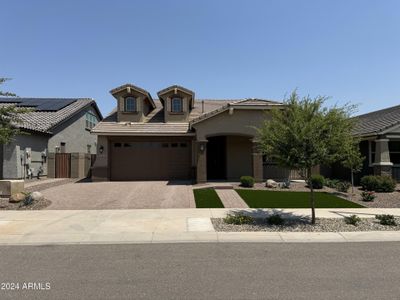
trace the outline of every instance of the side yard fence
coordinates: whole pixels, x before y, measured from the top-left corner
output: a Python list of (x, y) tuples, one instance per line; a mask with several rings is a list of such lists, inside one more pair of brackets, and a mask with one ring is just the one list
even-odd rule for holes
[(97, 156), (93, 154), (81, 153), (48, 153), (47, 162), (47, 173), (48, 178), (86, 178), (91, 176), (91, 168)]

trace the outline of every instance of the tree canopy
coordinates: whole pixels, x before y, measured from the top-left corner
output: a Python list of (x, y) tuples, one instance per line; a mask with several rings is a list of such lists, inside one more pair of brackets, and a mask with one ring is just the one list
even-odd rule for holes
[[(22, 122), (20, 116), (24, 113), (29, 112), (29, 110), (25, 108), (19, 108), (14, 105), (0, 105), (0, 144), (7, 144), (11, 142), (15, 136), (21, 133), (17, 125)], [(13, 93), (0, 90), (0, 96), (5, 96), (14, 97), (17, 96)], [(0, 78), (0, 85), (5, 83), (10, 78)]]
[[(355, 110), (355, 106), (347, 105), (341, 107), (337, 106), (329, 108), (324, 105), (328, 97), (320, 96), (313, 98), (308, 96), (300, 98), (295, 90), (285, 102), (284, 100), (284, 107), (273, 109), (270, 116), (267, 116), (265, 121), (262, 127), (258, 129), (259, 136), (258, 137), (261, 149), (269, 160), (273, 160), (282, 166), (293, 169), (299, 170), (305, 180), (310, 181), (312, 168), (321, 165), (330, 165), (336, 162), (341, 162), (345, 161), (350, 153), (354, 156), (359, 156), (358, 150), (354, 146), (354, 138), (352, 134), (352, 130), (354, 126), (354, 121), (350, 117)], [(311, 193), (312, 222), (315, 223), (314, 195), (312, 185), (309, 184)], [(348, 149), (352, 149), (351, 153)]]

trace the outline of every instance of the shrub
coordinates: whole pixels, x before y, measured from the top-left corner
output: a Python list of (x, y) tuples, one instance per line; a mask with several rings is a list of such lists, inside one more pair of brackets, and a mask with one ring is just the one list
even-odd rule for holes
[(330, 188), (336, 188), (337, 184), (341, 181), (337, 179), (332, 179), (326, 178), (325, 181), (325, 186), (329, 187)]
[(361, 220), (357, 215), (350, 215), (352, 216), (348, 216), (344, 217), (344, 220), (346, 224), (357, 226), (358, 224)]
[(336, 186), (337, 191), (344, 193), (348, 193), (347, 192), (351, 185), (349, 182), (345, 181), (341, 181), (337, 183)]
[(252, 224), (254, 223), (254, 219), (253, 217), (241, 214), (237, 214), (233, 215), (229, 214), (224, 218), (224, 222), (228, 224), (240, 225), (245, 224)]
[(31, 195), (31, 193), (29, 193), (23, 192), (23, 193), (25, 196), (24, 200), (20, 203), (20, 207), (24, 206), (28, 206), (32, 204), (33, 203), (33, 199)]
[(268, 224), (271, 225), (282, 225), (284, 223), (284, 219), (278, 214), (273, 214), (275, 215), (272, 215), (266, 218)]
[(381, 192), (393, 192), (395, 189), (396, 184), (395, 180), (388, 176), (379, 176), (369, 175), (361, 178), (360, 184), (364, 190), (370, 191)]
[(375, 193), (372, 191), (364, 191), (361, 193), (362, 201), (369, 202), (373, 202), (376, 197)]
[(254, 185), (254, 178), (250, 176), (244, 176), (240, 177), (241, 186), (246, 187), (253, 187)]
[(379, 220), (381, 225), (394, 226), (398, 225), (397, 224), (394, 216), (393, 215), (383, 214), (381, 215), (376, 215), (375, 218)]
[(313, 188), (316, 189), (321, 189), (323, 188), (325, 179), (324, 178), (322, 175), (312, 175), (309, 182), (308, 183), (309, 187), (311, 184)]

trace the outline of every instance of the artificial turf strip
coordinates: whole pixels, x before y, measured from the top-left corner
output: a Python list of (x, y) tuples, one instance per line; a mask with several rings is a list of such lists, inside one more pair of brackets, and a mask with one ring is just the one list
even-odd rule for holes
[[(310, 192), (293, 192), (277, 191), (255, 190), (250, 190), (238, 189), (237, 192), (250, 208), (310, 208)], [(363, 208), (363, 206), (358, 204), (335, 196), (324, 192), (315, 192), (315, 208)]]
[(198, 208), (224, 208), (223, 204), (214, 189), (208, 188), (204, 189), (195, 189), (193, 190), (196, 206)]

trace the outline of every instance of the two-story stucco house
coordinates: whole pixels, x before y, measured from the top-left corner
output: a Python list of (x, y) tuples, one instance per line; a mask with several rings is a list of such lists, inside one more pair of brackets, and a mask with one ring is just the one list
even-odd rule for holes
[(97, 143), (97, 137), (90, 134), (90, 130), (103, 118), (94, 99), (72, 98), (34, 98), (0, 97), (0, 105), (12, 105), (29, 108), (31, 111), (21, 115), (22, 123), (16, 124), (24, 134), (17, 136), (9, 145), (0, 145), (0, 178), (7, 179), (15, 179), (26, 178), (29, 172), (36, 177), (39, 170), (43, 170), (41, 176), (47, 176), (48, 156), (51, 153), (96, 153)]
[(244, 175), (254, 176), (257, 181), (261, 181), (265, 178), (288, 177), (286, 171), (273, 165), (266, 165), (256, 143), (255, 137), (257, 133), (255, 128), (261, 125), (268, 116), (268, 112), (273, 108), (281, 107), (282, 103), (263, 99), (197, 100), (193, 91), (176, 85), (163, 89), (157, 93), (159, 99), (153, 99), (149, 92), (130, 83), (114, 89), (110, 92), (117, 102), (117, 108), (107, 117), (92, 129), (92, 133), (98, 136), (97, 157), (92, 173), (92, 180), (159, 180), (192, 179), (200, 183), (210, 180), (235, 180)]

